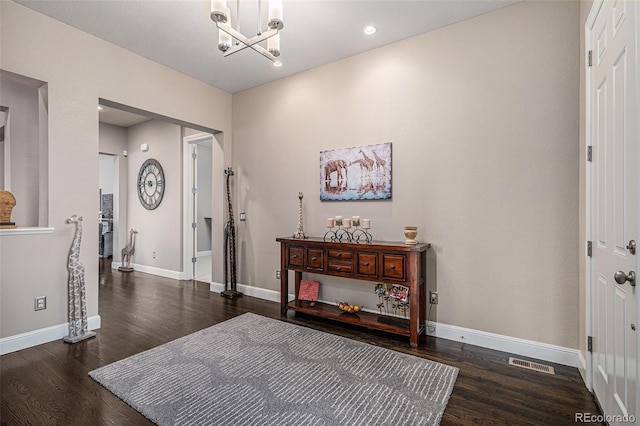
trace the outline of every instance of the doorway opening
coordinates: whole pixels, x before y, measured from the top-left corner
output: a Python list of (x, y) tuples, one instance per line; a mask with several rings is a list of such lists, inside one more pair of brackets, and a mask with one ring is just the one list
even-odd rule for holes
[(206, 133), (199, 133), (185, 136), (183, 140), (184, 175), (185, 188), (184, 209), (185, 226), (184, 239), (184, 266), (185, 278), (200, 281), (211, 283), (212, 279), (212, 245), (213, 211), (212, 188), (213, 174), (213, 135)]
[(113, 235), (117, 234), (118, 226), (118, 222), (114, 216), (114, 201), (118, 199), (117, 194), (118, 183), (116, 171), (117, 166), (116, 161), (118, 156), (114, 155), (99, 153), (99, 212), (98, 216), (99, 224), (99, 240), (98, 254), (100, 258), (113, 258)]
[[(223, 178), (213, 176), (222, 175), (223, 153), (223, 134), (213, 129), (99, 98), (99, 154), (110, 154), (115, 163), (115, 178), (113, 198), (112, 256), (111, 269), (117, 269), (121, 264), (121, 250), (129, 244), (130, 229), (136, 229), (137, 233), (132, 264), (137, 271), (179, 280), (192, 279), (193, 275), (191, 257), (210, 256), (201, 260), (201, 266), (210, 270), (195, 273), (201, 277), (212, 274), (211, 259), (216, 257), (216, 248), (211, 248), (211, 236), (222, 232), (223, 213), (220, 202), (212, 203), (211, 198), (222, 197)], [(216, 158), (215, 164), (199, 167), (204, 170), (209, 169), (209, 200), (201, 206), (216, 204), (218, 208), (199, 215), (207, 218), (200, 227), (201, 233), (196, 243), (195, 250), (185, 249), (186, 241), (192, 242), (191, 229), (187, 233), (183, 226), (186, 216), (182, 199), (186, 197), (183, 152), (183, 140), (185, 135), (206, 134), (210, 142), (198, 145), (199, 150), (210, 150), (206, 158)], [(137, 184), (141, 164), (152, 157), (162, 164), (166, 180), (164, 197), (155, 210), (146, 209), (139, 199)], [(213, 275), (218, 272), (214, 268)]]

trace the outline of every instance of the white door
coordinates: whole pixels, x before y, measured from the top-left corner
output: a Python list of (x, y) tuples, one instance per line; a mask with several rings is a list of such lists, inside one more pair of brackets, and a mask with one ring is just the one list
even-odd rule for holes
[(631, 240), (638, 241), (638, 190), (638, 130), (636, 49), (637, 1), (605, 1), (595, 3), (589, 23), (592, 64), (588, 91), (591, 114), (590, 121), (591, 141), (593, 153), (590, 220), (593, 250), (591, 284), (593, 349), (592, 360), (593, 391), (612, 424), (628, 424), (631, 415), (637, 422), (638, 408), (638, 375), (637, 369), (638, 342), (637, 321), (638, 289), (626, 277), (637, 271), (639, 253), (633, 254)]

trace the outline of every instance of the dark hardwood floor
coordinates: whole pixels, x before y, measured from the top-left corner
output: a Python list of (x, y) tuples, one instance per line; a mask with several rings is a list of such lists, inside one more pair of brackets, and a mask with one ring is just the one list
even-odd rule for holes
[[(279, 319), (279, 304), (248, 297), (229, 300), (209, 291), (209, 285), (201, 282), (177, 281), (136, 272), (128, 274), (110, 270), (108, 260), (102, 260), (100, 265), (99, 308), (103, 323), (95, 338), (73, 345), (57, 341), (2, 356), (0, 360), (1, 403), (0, 425), (148, 425), (149, 421), (90, 378), (87, 373), (92, 370), (244, 313), (249, 312)], [(287, 321), (459, 367), (460, 372), (442, 421), (442, 425), (504, 425), (551, 425), (574, 424), (574, 413), (599, 413), (593, 398), (584, 386), (577, 369), (553, 364), (556, 376), (507, 366), (509, 354), (442, 339), (430, 338), (418, 349), (410, 348), (408, 339), (367, 332), (309, 318), (297, 317), (291, 311)]]

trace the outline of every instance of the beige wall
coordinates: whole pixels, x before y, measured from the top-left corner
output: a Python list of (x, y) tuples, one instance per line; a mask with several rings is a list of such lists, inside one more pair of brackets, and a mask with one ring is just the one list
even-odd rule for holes
[[(137, 230), (133, 263), (171, 271), (178, 273), (182, 271), (182, 132), (179, 125), (152, 120), (127, 129), (128, 151), (128, 181), (137, 183), (139, 169), (149, 157), (158, 160), (162, 167), (165, 177), (165, 191), (160, 205), (155, 210), (148, 210), (142, 206), (138, 198), (137, 187), (130, 186), (128, 193), (128, 228), (133, 228)], [(142, 152), (139, 147), (145, 143), (149, 145), (149, 152)]]
[[(7, 236), (0, 237), (0, 338), (65, 323), (67, 316), (66, 288), (68, 275), (66, 270), (67, 258), (73, 236), (73, 227), (64, 223), (71, 214), (83, 215), (86, 220), (80, 259), (86, 269), (88, 312), (90, 316), (98, 314), (98, 272), (96, 250), (98, 242), (98, 230), (96, 201), (98, 197), (98, 99), (102, 98), (211, 129), (224, 132), (224, 156), (230, 156), (231, 116), (231, 95), (101, 40), (12, 2), (2, 1), (0, 5), (0, 68), (49, 83), (49, 159), (49, 225), (55, 228), (54, 234)], [(37, 296), (48, 296), (48, 305), (45, 311), (33, 312), (33, 298)], [(216, 220), (214, 231), (222, 234), (221, 222)], [(220, 201), (219, 214), (224, 213)]]
[[(4, 72), (0, 74), (0, 106), (9, 107), (8, 136), (8, 149), (11, 166), (9, 184), (0, 188), (11, 191), (16, 200), (16, 204), (12, 211), (11, 221), (22, 227), (39, 227), (39, 207), (40, 145), (40, 108), (39, 110), (41, 82)], [(5, 171), (4, 164), (0, 164), (0, 172), (4, 177)]]
[[(373, 219), (373, 235), (380, 240), (401, 240), (403, 225), (419, 226), (418, 240), (431, 242), (438, 288), (440, 299), (437, 322), (573, 348), (579, 345), (578, 215), (579, 153), (578, 118), (579, 80), (579, 5), (575, 2), (526, 2), (234, 95), (233, 99), (234, 163), (237, 171), (236, 190), (239, 206), (234, 210), (248, 212), (245, 228), (239, 230), (241, 267), (238, 282), (278, 290), (274, 272), (279, 266), (279, 252), (274, 238), (292, 234), (297, 229), (297, 191), (305, 193), (305, 232), (322, 237), (326, 217), (359, 215)], [(393, 142), (393, 200), (368, 202), (319, 202), (319, 151), (385, 142)], [(375, 309), (372, 284), (320, 277), (323, 299), (356, 301)]]

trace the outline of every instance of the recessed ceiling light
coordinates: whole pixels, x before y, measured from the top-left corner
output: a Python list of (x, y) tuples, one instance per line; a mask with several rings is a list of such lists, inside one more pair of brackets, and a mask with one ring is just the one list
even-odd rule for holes
[(377, 32), (377, 28), (374, 26), (370, 25), (366, 27), (365, 26), (364, 32), (365, 34), (370, 35), (371, 35)]
[(273, 64), (274, 67), (281, 67), (282, 65), (283, 64), (279, 61), (274, 61)]

